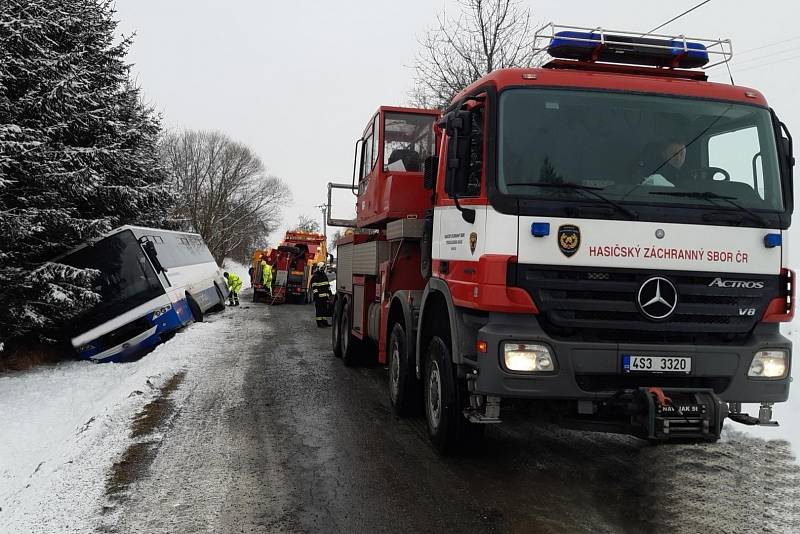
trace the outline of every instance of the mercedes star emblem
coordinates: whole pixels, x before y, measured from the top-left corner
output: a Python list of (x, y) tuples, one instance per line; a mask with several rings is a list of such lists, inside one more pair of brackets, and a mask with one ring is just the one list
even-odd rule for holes
[(644, 282), (640, 287), (637, 298), (640, 310), (648, 318), (654, 320), (662, 320), (667, 318), (674, 313), (678, 302), (678, 295), (674, 284), (665, 278), (661, 277), (652, 277)]

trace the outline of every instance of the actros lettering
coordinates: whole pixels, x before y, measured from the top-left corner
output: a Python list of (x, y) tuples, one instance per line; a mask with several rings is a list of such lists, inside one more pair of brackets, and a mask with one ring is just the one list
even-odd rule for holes
[(730, 280), (725, 280), (721, 278), (716, 278), (711, 282), (709, 283), (709, 287), (734, 288), (761, 289), (765, 287), (765, 282), (763, 281)]

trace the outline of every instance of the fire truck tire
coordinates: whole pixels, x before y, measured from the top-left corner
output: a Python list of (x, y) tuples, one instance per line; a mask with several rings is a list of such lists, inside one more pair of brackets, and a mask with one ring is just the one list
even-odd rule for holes
[(354, 336), (351, 331), (351, 303), (349, 299), (345, 299), (342, 308), (340, 327), (341, 351), (344, 365), (349, 367), (355, 365), (359, 362), (360, 358), (361, 341)]
[(470, 423), (463, 415), (463, 409), (466, 405), (465, 400), (466, 385), (459, 384), (453, 367), (450, 348), (440, 336), (435, 336), (431, 339), (425, 361), (425, 371), (423, 377), (423, 385), (425, 413), (430, 439), (436, 450), (441, 454), (446, 454), (479, 448), (483, 441), (485, 426)]
[(341, 313), (341, 301), (337, 299), (334, 303), (334, 308), (331, 331), (332, 335), (332, 348), (334, 356), (338, 358), (342, 358), (341, 335), (340, 331)]
[(421, 394), (420, 388), (413, 369), (413, 365), (409, 356), (406, 332), (403, 326), (399, 323), (395, 323), (390, 333), (388, 350), (389, 366), (388, 381), (389, 397), (394, 413), (399, 416), (405, 416), (412, 415), (418, 411)]
[(191, 295), (187, 293), (187, 302), (195, 322), (203, 322), (204, 318), (203, 312), (200, 307)]

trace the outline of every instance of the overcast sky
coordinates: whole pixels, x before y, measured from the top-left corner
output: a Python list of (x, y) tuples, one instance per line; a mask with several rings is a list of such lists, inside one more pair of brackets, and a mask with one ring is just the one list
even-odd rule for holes
[[(175, 0), (116, 0), (121, 33), (137, 33), (129, 59), (147, 100), (163, 114), (166, 128), (217, 129), (254, 148), (272, 173), (282, 178), (292, 189), (294, 203), (284, 209), (284, 228), (293, 224), (300, 213), (322, 218), (316, 206), (324, 202), (328, 180), (350, 182), (354, 141), (378, 105), (404, 104), (412, 84), (412, 69), (418, 40), (442, 9), (453, 10), (454, 1), (405, 0), (401, 2), (365, 1)], [(715, 0), (664, 28), (664, 32), (684, 33), (689, 36), (730, 38), (741, 57), (734, 62), (735, 83), (760, 89), (799, 140), (800, 126), (797, 93), (800, 82), (800, 4), (791, 0), (769, 0), (769, 9), (753, 9), (755, 4), (741, 0)], [(537, 21), (626, 30), (647, 31), (696, 4), (699, 0), (664, 2), (625, 0), (584, 1), (527, 0)], [(712, 81), (728, 82), (727, 72), (722, 68), (713, 70)], [(785, 40), (789, 42), (752, 51)]]

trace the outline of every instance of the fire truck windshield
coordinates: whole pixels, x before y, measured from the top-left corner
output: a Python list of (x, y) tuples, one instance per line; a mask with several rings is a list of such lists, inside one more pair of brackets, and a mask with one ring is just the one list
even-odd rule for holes
[(784, 207), (775, 136), (769, 110), (758, 106), (678, 97), (592, 91), (537, 89), (510, 89), (501, 95), (499, 116), (498, 189), (500, 194), (544, 200), (568, 200), (578, 198), (585, 203), (588, 199), (573, 187), (542, 187), (543, 184), (573, 184), (599, 191), (607, 200), (645, 206), (671, 204), (717, 210), (757, 210), (767, 212), (782, 212)]

